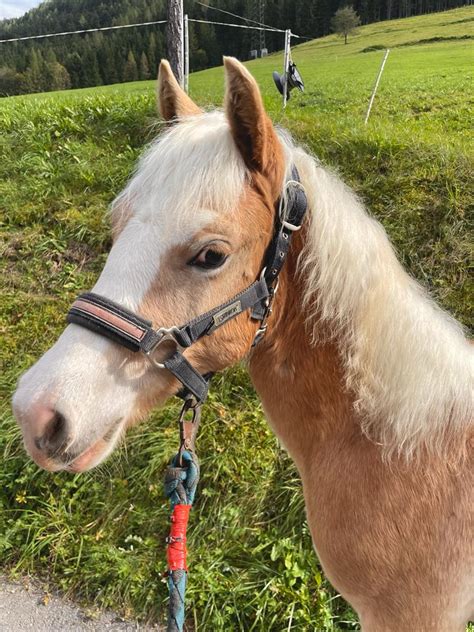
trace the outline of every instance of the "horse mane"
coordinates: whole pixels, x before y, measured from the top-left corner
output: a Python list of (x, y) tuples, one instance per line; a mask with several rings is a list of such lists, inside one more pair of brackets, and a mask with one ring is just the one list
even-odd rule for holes
[[(296, 164), (307, 193), (309, 205), (309, 226), (305, 245), (299, 259), (299, 272), (305, 280), (304, 306), (312, 342), (315, 346), (327, 332), (338, 342), (348, 387), (355, 394), (355, 406), (365, 433), (384, 446), (385, 453), (399, 453), (409, 457), (424, 446), (441, 455), (451, 440), (468, 429), (473, 417), (473, 354), (460, 325), (433, 302), (426, 293), (402, 268), (382, 226), (369, 216), (355, 194), (336, 176), (320, 165), (315, 158), (294, 143), (286, 132), (278, 130), (286, 158), (287, 179), (291, 177), (291, 165)], [(112, 206), (112, 219), (118, 221), (124, 208), (133, 207), (138, 219), (148, 221), (159, 209), (179, 214), (184, 225), (189, 214), (206, 207), (233, 212), (249, 175), (233, 141), (224, 112), (213, 111), (186, 120), (164, 132), (149, 146), (127, 186)]]
[(338, 342), (345, 370), (347, 386), (355, 395), (355, 404), (365, 433), (383, 446), (385, 454), (399, 454), (409, 458), (425, 447), (432, 453), (445, 454), (450, 441), (467, 431), (473, 421), (473, 352), (461, 326), (430, 299), (424, 289), (404, 271), (382, 226), (367, 213), (359, 199), (338, 177), (324, 168), (303, 149), (294, 146), (289, 135), (279, 132), (287, 157), (287, 164), (296, 163), (308, 196), (310, 221), (305, 245), (299, 259), (299, 272), (305, 280), (304, 305), (313, 345), (329, 334)]

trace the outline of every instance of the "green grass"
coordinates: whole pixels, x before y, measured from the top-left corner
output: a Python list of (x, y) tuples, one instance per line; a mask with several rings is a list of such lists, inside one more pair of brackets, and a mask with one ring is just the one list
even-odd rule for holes
[[(106, 207), (123, 185), (145, 143), (155, 134), (154, 83), (139, 83), (0, 100), (0, 211), (3, 219), (2, 296), (2, 401), (0, 443), (4, 461), (0, 474), (0, 553), (5, 571), (37, 573), (87, 603), (107, 605), (132, 615), (155, 619), (163, 614), (167, 587), (161, 582), (168, 509), (160, 485), (166, 461), (176, 449), (175, 402), (130, 433), (127, 445), (97, 471), (78, 476), (42, 473), (24, 456), (18, 431), (9, 411), (9, 399), (18, 376), (51, 345), (64, 327), (64, 315), (77, 292), (91, 287), (103, 265), (110, 242)], [(472, 308), (467, 273), (469, 246), (467, 228), (472, 181), (472, 157), (469, 153), (471, 41), (460, 38), (468, 33), (474, 8), (365, 26), (346, 46), (334, 36), (301, 45), (292, 52), (308, 88), (304, 94), (294, 94), (284, 114), (270, 74), (281, 66), (281, 54), (248, 64), (263, 89), (265, 102), (275, 122), (289, 128), (297, 138), (354, 187), (385, 226), (405, 265), (451, 313), (468, 325)], [(322, 577), (306, 526), (300, 484), (294, 468), (269, 430), (244, 369), (237, 367), (215, 378), (199, 440), (203, 479), (190, 527), (191, 574), (189, 588), (190, 612), (200, 630), (356, 630), (355, 616)], [(191, 75), (191, 93), (200, 104), (221, 104), (224, 74), (219, 68)], [(392, 48), (368, 127), (363, 126), (364, 114), (383, 51), (360, 52), (379, 45)], [(415, 44), (436, 37), (444, 41)]]

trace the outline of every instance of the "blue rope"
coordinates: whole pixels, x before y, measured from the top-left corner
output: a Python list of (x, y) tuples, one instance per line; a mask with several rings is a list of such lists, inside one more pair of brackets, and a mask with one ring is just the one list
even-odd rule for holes
[(167, 468), (165, 475), (165, 494), (170, 499), (171, 511), (178, 504), (185, 504), (192, 505), (194, 500), (196, 490), (199, 479), (199, 463), (196, 455), (193, 451), (184, 450), (182, 453), (182, 466), (179, 465), (179, 453), (175, 456), (170, 464)]
[[(166, 496), (170, 499), (171, 513), (173, 514), (176, 505), (192, 505), (193, 503), (199, 478), (199, 463), (197, 457), (193, 451), (184, 450), (181, 454), (176, 455), (166, 470), (164, 487)], [(167, 632), (182, 632), (185, 618), (185, 610), (184, 605), (187, 580), (187, 569), (172, 570), (168, 568), (168, 585), (170, 598), (169, 600)]]

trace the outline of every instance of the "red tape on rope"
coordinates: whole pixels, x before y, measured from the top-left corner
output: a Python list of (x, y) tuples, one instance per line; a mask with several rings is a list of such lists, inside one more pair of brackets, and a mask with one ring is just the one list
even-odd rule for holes
[(191, 505), (176, 504), (171, 517), (171, 524), (170, 535), (168, 539), (167, 553), (168, 571), (183, 570), (187, 570), (186, 558), (187, 554), (186, 541), (186, 533)]

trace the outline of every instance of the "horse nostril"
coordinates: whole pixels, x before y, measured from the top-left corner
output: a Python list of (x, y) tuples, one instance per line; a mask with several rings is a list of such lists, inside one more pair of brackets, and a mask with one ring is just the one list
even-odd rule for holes
[(67, 425), (65, 417), (57, 411), (54, 411), (53, 415), (46, 425), (42, 436), (35, 439), (35, 445), (39, 450), (48, 452), (50, 456), (61, 453), (65, 447), (67, 435), (66, 429)]

